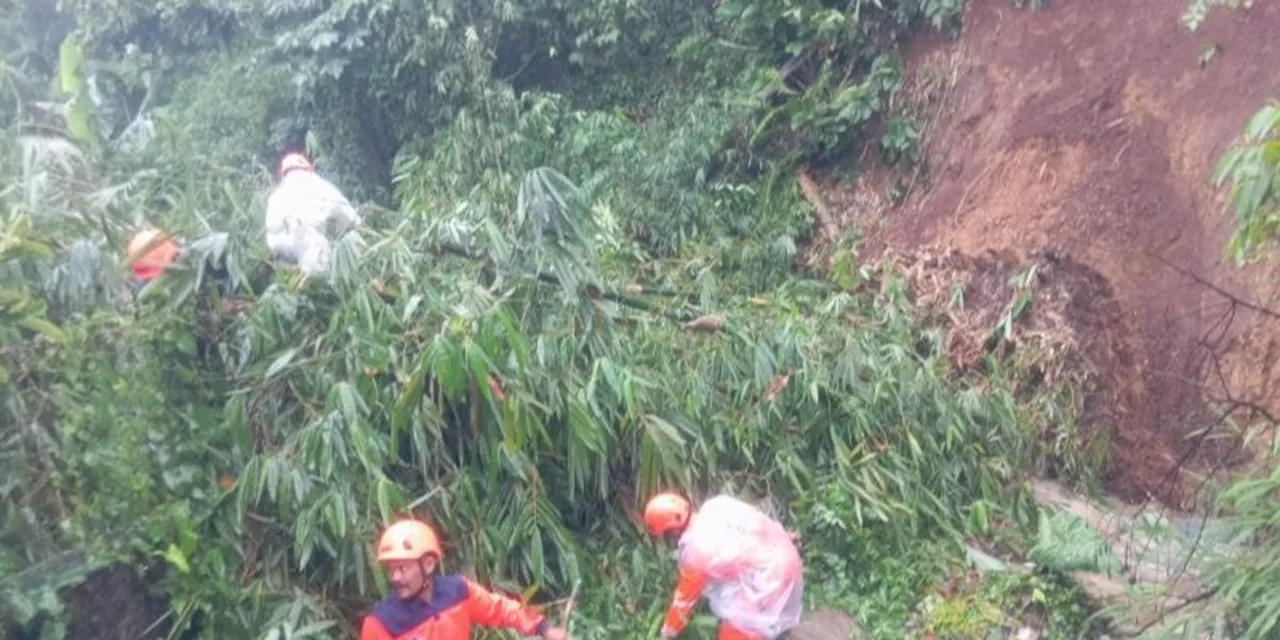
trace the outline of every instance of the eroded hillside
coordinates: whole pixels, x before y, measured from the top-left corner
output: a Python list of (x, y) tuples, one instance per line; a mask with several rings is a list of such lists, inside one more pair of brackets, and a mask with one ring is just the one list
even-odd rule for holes
[[(1114, 468), (1111, 488), (1128, 499), (1168, 494), (1184, 456), (1201, 469), (1241, 460), (1234, 444), (1200, 443), (1185, 436), (1218, 420), (1205, 401), (1276, 407), (1273, 361), (1280, 329), (1273, 319), (1234, 304), (1206, 281), (1249, 301), (1265, 297), (1258, 283), (1275, 281), (1257, 268), (1242, 271), (1224, 257), (1230, 221), (1210, 183), (1213, 166), (1253, 113), (1280, 90), (1280, 44), (1272, 36), (1280, 27), (1280, 6), (1261, 2), (1247, 11), (1218, 11), (1193, 35), (1180, 22), (1184, 2), (1121, 3), (1098, 0), (1062, 0), (1039, 11), (1016, 11), (1004, 0), (976, 0), (969, 3), (960, 40), (917, 42), (907, 56), (916, 87), (946, 82), (922, 111), (929, 178), (905, 181), (910, 191), (903, 205), (888, 209), (871, 205), (902, 176), (871, 168), (852, 192), (831, 184), (827, 197), (841, 206), (840, 217), (864, 230), (863, 260), (873, 258), (887, 247), (902, 251), (936, 247), (977, 255), (994, 249), (1028, 255), (1045, 250), (1062, 253), (1100, 273), (1122, 310), (1109, 334), (1126, 337), (1104, 378), (1124, 386), (1111, 392), (1102, 420), (1112, 429)], [(1216, 43), (1215, 56), (1202, 55)]]

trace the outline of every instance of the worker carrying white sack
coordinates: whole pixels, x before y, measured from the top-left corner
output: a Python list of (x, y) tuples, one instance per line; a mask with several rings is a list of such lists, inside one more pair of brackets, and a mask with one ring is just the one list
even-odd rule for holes
[[(330, 238), (336, 238), (349, 229), (359, 226), (362, 222), (357, 210), (339, 189), (316, 173), (311, 162), (302, 154), (290, 153), (282, 159), (279, 171), (280, 183), (268, 197), (265, 226), (268, 247), (273, 258), (295, 263), (306, 277), (328, 272), (332, 248)], [(330, 225), (336, 223), (337, 229), (331, 231)]]

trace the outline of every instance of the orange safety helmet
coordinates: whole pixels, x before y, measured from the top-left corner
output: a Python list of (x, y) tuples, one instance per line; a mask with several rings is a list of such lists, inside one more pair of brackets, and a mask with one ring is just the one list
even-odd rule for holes
[(281, 160), (279, 175), (282, 178), (287, 175), (290, 171), (297, 170), (314, 171), (314, 166), (305, 156), (299, 153), (290, 153)]
[(416, 520), (406, 519), (397, 522), (388, 527), (381, 536), (377, 548), (376, 557), (378, 561), (417, 560), (427, 554), (433, 554), (439, 559), (443, 555), (436, 535), (428, 525)]
[(135, 234), (130, 240), (127, 250), (126, 262), (130, 263), (133, 274), (138, 280), (147, 281), (159, 276), (164, 270), (177, 262), (180, 252), (178, 245), (163, 231), (148, 229)]
[(677, 494), (668, 492), (659, 494), (651, 498), (646, 505), (644, 513), (644, 522), (650, 534), (657, 536), (663, 535), (671, 531), (680, 529), (688, 525), (692, 514), (692, 506), (687, 499)]

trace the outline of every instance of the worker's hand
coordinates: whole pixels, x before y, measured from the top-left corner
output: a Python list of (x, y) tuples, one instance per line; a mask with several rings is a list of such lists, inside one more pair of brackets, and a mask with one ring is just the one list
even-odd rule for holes
[(563, 628), (553, 627), (547, 629), (542, 636), (545, 640), (571, 640), (569, 633)]
[(670, 628), (665, 624), (661, 628), (660, 634), (661, 638), (667, 639), (671, 639), (676, 638), (679, 634), (678, 632)]

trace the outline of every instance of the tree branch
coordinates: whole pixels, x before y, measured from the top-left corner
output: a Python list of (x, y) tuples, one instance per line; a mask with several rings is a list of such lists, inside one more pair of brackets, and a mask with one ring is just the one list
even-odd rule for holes
[[(588, 295), (605, 299), (626, 307), (659, 315), (677, 323), (684, 323), (690, 320), (693, 314), (662, 307), (648, 301), (607, 290), (599, 290), (589, 285)], [(475, 253), (462, 246), (449, 242), (444, 242), (436, 245), (442, 252), (482, 263), (491, 269), (504, 271), (528, 277), (533, 277), (541, 283), (562, 286), (561, 280), (553, 274), (541, 272), (532, 275), (510, 269), (502, 269), (488, 256)]]
[(1162, 612), (1160, 616), (1151, 620), (1136, 630), (1131, 633), (1126, 633), (1125, 637), (1139, 637), (1159, 623), (1164, 622), (1168, 616), (1176, 613), (1192, 605), (1206, 601), (1218, 595), (1219, 589), (1215, 587), (1207, 590), (1176, 605)]
[(1180, 274), (1190, 279), (1194, 282), (1211, 290), (1229, 301), (1233, 304), (1238, 305), (1275, 319), (1280, 319), (1280, 311), (1275, 311), (1243, 299), (1200, 276), (1182, 267), (1177, 266), (1159, 254), (1148, 252), (1154, 258)]

